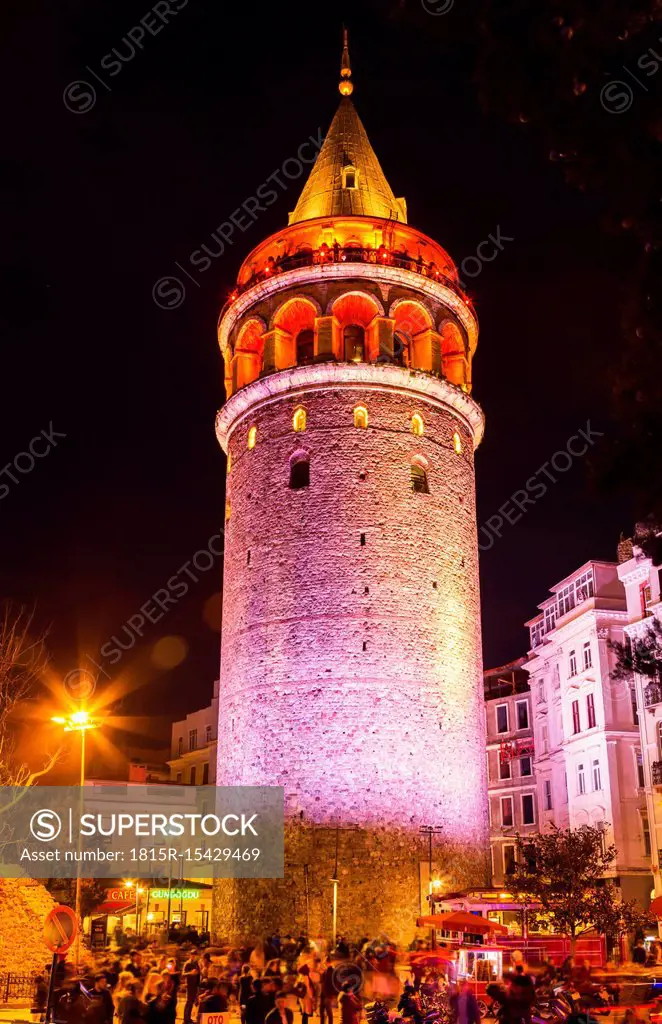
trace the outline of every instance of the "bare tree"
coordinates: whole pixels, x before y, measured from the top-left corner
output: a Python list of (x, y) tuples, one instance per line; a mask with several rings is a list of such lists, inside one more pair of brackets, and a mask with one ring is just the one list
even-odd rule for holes
[(17, 612), (10, 607), (5, 607), (0, 620), (0, 786), (29, 787), (52, 768), (60, 752), (45, 755), (40, 767), (33, 769), (17, 757), (17, 744), (16, 715), (22, 703), (29, 698), (47, 663), (43, 637), (35, 639), (31, 633), (32, 615), (22, 609)]

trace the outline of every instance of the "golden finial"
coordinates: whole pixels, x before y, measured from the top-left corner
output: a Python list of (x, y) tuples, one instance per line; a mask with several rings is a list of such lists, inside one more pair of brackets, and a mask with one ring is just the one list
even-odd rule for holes
[(351, 71), (348, 47), (348, 33), (346, 28), (343, 28), (343, 49), (340, 74), (341, 78), (339, 85), (339, 90), (342, 96), (349, 96), (353, 91), (353, 84), (350, 79), (351, 77)]

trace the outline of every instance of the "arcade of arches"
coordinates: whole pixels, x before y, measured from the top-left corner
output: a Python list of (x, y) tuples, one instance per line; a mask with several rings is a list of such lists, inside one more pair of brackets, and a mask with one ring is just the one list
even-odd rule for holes
[(336, 297), (324, 314), (318, 303), (309, 297), (297, 296), (288, 299), (280, 305), (268, 322), (255, 314), (241, 322), (235, 333), (234, 352), (228, 347), (225, 352), (225, 386), (228, 397), (260, 376), (298, 365), (329, 360), (341, 362), (385, 362), (442, 376), (468, 393), (471, 389), (471, 358), (463, 333), (454, 321), (445, 318), (436, 326), (429, 310), (422, 303), (412, 299), (395, 300), (387, 312), (375, 297), (365, 292), (351, 291)]

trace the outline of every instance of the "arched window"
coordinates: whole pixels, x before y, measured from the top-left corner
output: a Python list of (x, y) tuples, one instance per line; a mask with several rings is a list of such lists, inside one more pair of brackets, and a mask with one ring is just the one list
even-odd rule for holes
[(408, 332), (404, 330), (395, 330), (394, 334), (393, 353), (393, 362), (397, 365), (404, 367), (409, 366), (410, 354), (410, 336)]
[(429, 494), (429, 488), (426, 469), (421, 460), (416, 459), (411, 463), (410, 478), (411, 490), (415, 493)]
[(423, 419), (421, 415), (415, 412), (411, 419), (411, 430), (414, 435), (419, 436), (423, 436), (424, 432), (424, 423)]
[(364, 361), (365, 349), (365, 328), (356, 324), (350, 324), (344, 328), (343, 334), (345, 361), (360, 362)]
[(292, 489), (302, 489), (308, 487), (310, 482), (310, 465), (308, 455), (294, 455), (290, 461), (290, 474), (289, 487)]
[(459, 433), (455, 432), (453, 435), (453, 446), (456, 453), (459, 454), (462, 452), (462, 444), (461, 439)]
[(252, 449), (256, 446), (257, 430), (257, 426), (251, 426), (248, 432), (247, 441), (247, 445), (248, 449)]
[(657, 722), (657, 738), (658, 756), (658, 760), (662, 761), (662, 720)]
[(296, 340), (296, 360), (298, 365), (305, 365), (314, 362), (314, 329), (304, 329), (298, 332)]
[(231, 467), (232, 463), (231, 454), (232, 453), (228, 452), (227, 457), (226, 473), (229, 475), (231, 471)]
[(366, 429), (368, 425), (368, 410), (363, 406), (358, 406), (353, 410), (354, 420), (354, 427)]
[(356, 169), (353, 165), (345, 165), (342, 170), (342, 187), (348, 189), (357, 189), (357, 183), (358, 173)]
[(292, 422), (294, 432), (302, 432), (306, 430), (307, 418), (306, 410), (299, 406), (294, 412)]
[(229, 499), (227, 502), (226, 500), (225, 511), (225, 520), (227, 523), (230, 519), (231, 515), (231, 505)]

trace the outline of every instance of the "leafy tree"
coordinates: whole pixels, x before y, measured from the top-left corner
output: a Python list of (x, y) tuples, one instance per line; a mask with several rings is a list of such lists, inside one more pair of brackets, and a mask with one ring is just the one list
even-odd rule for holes
[(576, 829), (561, 829), (553, 825), (548, 832), (516, 837), (518, 856), (511, 888), (522, 903), (530, 906), (536, 904), (540, 907), (539, 915), (558, 932), (570, 938), (573, 955), (577, 939), (583, 933), (593, 928), (613, 938), (642, 926), (647, 917), (635, 901), (622, 901), (614, 885), (604, 878), (616, 856), (616, 847), (606, 843), (606, 827), (582, 826)]
[[(102, 880), (94, 878), (81, 878), (81, 914), (83, 918), (90, 914), (106, 897), (106, 888)], [(50, 878), (45, 883), (46, 887), (58, 902), (65, 904), (75, 909), (76, 879)]]
[(630, 638), (623, 643), (614, 640), (608, 644), (614, 652), (616, 657), (616, 664), (611, 673), (611, 678), (617, 681), (628, 681), (636, 674), (643, 676), (654, 682), (662, 683), (662, 622), (656, 618), (652, 618), (649, 624), (640, 637)]

